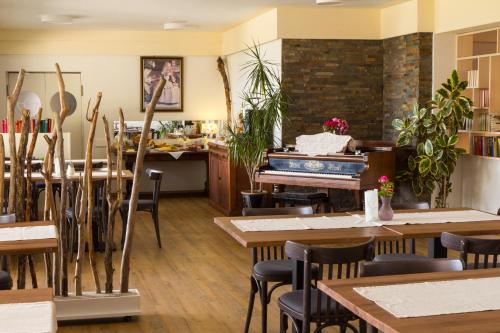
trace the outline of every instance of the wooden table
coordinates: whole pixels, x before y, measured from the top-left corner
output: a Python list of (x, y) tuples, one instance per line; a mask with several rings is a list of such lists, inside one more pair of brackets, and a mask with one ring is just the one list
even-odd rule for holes
[[(57, 251), (58, 247), (58, 239), (54, 238), (49, 238), (45, 239), (24, 240), (12, 241), (0, 241), (0, 255), (22, 255), (44, 253), (48, 253)], [(43, 226), (53, 225), (53, 223), (49, 221), (43, 221), (41, 222), (26, 222), (12, 223), (0, 224), (0, 228), (24, 227), (28, 227)]]
[[(160, 161), (165, 162), (188, 161), (204, 161), (206, 166), (207, 181), (205, 183), (205, 187), (204, 192), (208, 194), (208, 169), (209, 165), (208, 160), (208, 150), (187, 151), (183, 151), (182, 155), (177, 159), (172, 156), (169, 152), (163, 151), (153, 150), (149, 149), (146, 153), (144, 157), (144, 161)], [(133, 171), (134, 166), (137, 156), (137, 151), (124, 151), (122, 156), (126, 169)], [(127, 197), (130, 194), (132, 186), (132, 182), (130, 179), (126, 184)]]
[(473, 270), (457, 272), (431, 273), (387, 276), (327, 281), (318, 281), (318, 288), (334, 299), (373, 327), (387, 333), (403, 332), (407, 333), (428, 332), (451, 332), (455, 333), (468, 332), (479, 332), (486, 333), (500, 332), (500, 310), (433, 316), (406, 318), (401, 319), (397, 318), (374, 303), (355, 292), (353, 288), (358, 287), (393, 284), (398, 284), (431, 281), (494, 277), (500, 276), (500, 269), (489, 269), (485, 270)]
[(53, 301), (53, 292), (51, 288), (38, 288), (36, 289), (10, 290), (6, 290), (0, 291), (0, 304), (25, 303)]
[[(234, 225), (230, 220), (276, 219), (285, 218), (300, 217), (297, 215), (283, 215), (279, 216), (258, 216), (236, 217), (215, 217), (213, 222), (226, 232), (243, 246), (248, 248), (277, 245), (283, 245), (287, 240), (311, 244), (332, 243), (357, 243), (365, 241), (373, 237), (377, 240), (399, 240), (403, 237), (398, 233), (383, 227), (366, 227), (354, 228), (332, 229), (310, 230), (276, 231), (243, 232)], [(312, 217), (331, 216), (346, 216), (349, 214), (343, 213), (330, 213), (326, 214), (322, 214), (308, 215)]]
[[(94, 169), (92, 173), (92, 177), (94, 181), (107, 180), (107, 169)], [(41, 172), (33, 172), (31, 178), (33, 182), (41, 182), (45, 180)], [(67, 176), (67, 181), (77, 181), (83, 176), (83, 172), (75, 172), (75, 174), (71, 176)], [(129, 170), (122, 170), (122, 174), (123, 180), (129, 180), (133, 179), (133, 173)], [(52, 175), (52, 183), (57, 183), (61, 181), (61, 176)], [(8, 180), (10, 179), (10, 172), (5, 172), (5, 179)], [(114, 179), (118, 178), (115, 170), (113, 170), (112, 178)]]

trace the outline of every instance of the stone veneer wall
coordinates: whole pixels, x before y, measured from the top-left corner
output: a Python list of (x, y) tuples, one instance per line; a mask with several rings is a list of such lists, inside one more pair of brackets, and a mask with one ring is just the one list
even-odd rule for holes
[(336, 40), (284, 39), (282, 45), (282, 76), (283, 86), (291, 96), (292, 102), (287, 120), (283, 125), (283, 143), (295, 143), (295, 137), (302, 134), (314, 134), (322, 131), (323, 120), (336, 116), (347, 119), (351, 126), (350, 135), (357, 139), (392, 140), (395, 136), (391, 126), (392, 119), (403, 116), (417, 100), (422, 104), (431, 98), (432, 70), (432, 33), (417, 33), (385, 40)]
[(417, 102), (422, 106), (432, 98), (432, 33), (416, 33), (408, 35), (390, 38), (383, 41), (384, 60), (383, 61), (383, 111), (384, 115), (383, 128), (383, 140), (393, 140), (397, 139), (397, 134), (392, 127), (392, 120), (396, 118), (401, 118), (407, 116), (413, 110), (413, 105)]
[(283, 143), (295, 143), (295, 137), (302, 134), (314, 134), (322, 131), (322, 124), (325, 120), (335, 116), (344, 118), (349, 121), (351, 129), (350, 134), (357, 139), (381, 139), (383, 118), (382, 110), (383, 90), (383, 61), (382, 42), (377, 40), (340, 40), (284, 39), (282, 45), (282, 80), (283, 86), (291, 97), (292, 101), (287, 121), (283, 123)]

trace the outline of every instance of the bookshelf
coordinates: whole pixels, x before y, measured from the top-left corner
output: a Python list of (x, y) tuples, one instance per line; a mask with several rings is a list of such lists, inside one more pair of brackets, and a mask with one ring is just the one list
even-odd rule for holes
[(473, 119), (464, 123), (464, 129), (459, 132), (459, 142), (457, 146), (464, 149), (471, 156), (486, 158), (500, 159), (500, 27), (491, 29), (472, 32), (457, 35), (457, 52), (456, 67), (460, 77), (468, 81), (469, 85), (464, 94), (473, 100)]

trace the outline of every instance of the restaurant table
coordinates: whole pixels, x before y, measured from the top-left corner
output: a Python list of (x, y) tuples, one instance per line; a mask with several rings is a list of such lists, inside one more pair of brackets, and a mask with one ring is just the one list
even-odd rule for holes
[[(148, 149), (144, 157), (144, 161), (147, 162), (153, 161), (154, 162), (165, 162), (188, 161), (204, 161), (205, 163), (207, 177), (207, 181), (205, 183), (205, 187), (204, 192), (208, 194), (208, 169), (209, 165), (208, 160), (208, 150), (183, 151), (175, 152), (160, 151), (156, 150)], [(124, 151), (122, 156), (124, 163), (126, 169), (133, 171), (134, 166), (137, 156), (137, 151)], [(130, 179), (126, 184), (127, 197), (130, 194), (132, 186), (132, 182)], [(177, 153), (183, 153), (176, 158), (173, 155)]]
[(369, 277), (340, 280), (318, 281), (318, 288), (374, 328), (387, 333), (448, 332), (458, 333), (465, 332), (480, 332), (485, 333), (500, 332), (500, 310), (428, 316), (405, 318), (397, 318), (379, 306), (374, 302), (358, 294), (353, 288), (397, 284), (468, 279), (495, 277), (500, 277), (500, 269), (482, 269), (457, 272), (447, 272)]
[[(14, 290), (8, 290), (0, 291), (0, 305), (24, 303), (28, 303), (53, 302), (53, 291), (49, 288), (38, 288), (36, 289)], [(35, 319), (43, 321), (45, 327), (46, 326), (53, 327), (52, 333), (56, 331), (57, 327), (55, 312), (55, 310), (52, 317), (40, 316)], [(18, 326), (14, 328), (5, 327), (5, 323), (8, 319), (11, 323), (13, 318), (1, 318), (4, 314), (0, 312), (0, 332), (11, 332), (15, 329), (23, 329)], [(19, 313), (20, 323), (15, 323), (21, 326), (23, 321), (27, 323), (30, 323), (30, 318), (25, 318), (23, 313)], [(28, 331), (31, 332), (33, 328), (24, 328)]]
[[(92, 178), (94, 181), (107, 180), (107, 169), (94, 169), (92, 172)], [(33, 172), (31, 176), (32, 182), (41, 182), (45, 180), (41, 172)], [(83, 176), (83, 172), (79, 171), (70, 176), (65, 177), (69, 181), (77, 181)], [(129, 170), (122, 170), (122, 176), (123, 180), (129, 180), (133, 179), (133, 173)], [(52, 183), (58, 183), (61, 181), (61, 177), (54, 174), (52, 176)], [(10, 172), (4, 173), (6, 181), (10, 179)], [(112, 178), (115, 179), (117, 178), (116, 170), (112, 170)]]
[[(22, 240), (0, 241), (0, 255), (22, 255), (57, 252), (58, 246), (58, 238), (44, 238), (42, 239), (30, 239)], [(47, 226), (53, 226), (54, 224), (49, 221), (40, 221), (38, 222), (21, 222), (0, 224), (0, 228), (28, 227)]]

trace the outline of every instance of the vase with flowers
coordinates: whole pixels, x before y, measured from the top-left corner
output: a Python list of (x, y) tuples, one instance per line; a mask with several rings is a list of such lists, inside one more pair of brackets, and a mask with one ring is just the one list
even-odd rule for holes
[(348, 122), (344, 119), (336, 117), (333, 118), (328, 120), (326, 120), (323, 124), (323, 128), (324, 132), (328, 132), (333, 133), (339, 135), (343, 135), (347, 134), (349, 127)]
[(389, 221), (393, 219), (394, 212), (391, 206), (391, 201), (394, 194), (394, 183), (386, 176), (381, 176), (378, 181), (380, 185), (379, 191), (378, 192), (381, 199), (382, 204), (379, 210), (379, 219), (383, 221)]

